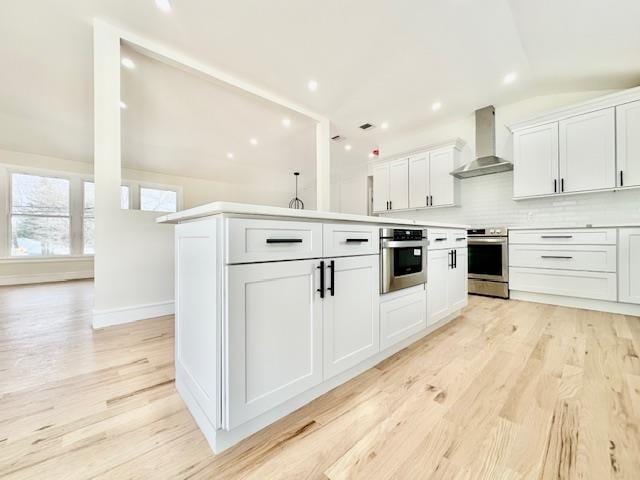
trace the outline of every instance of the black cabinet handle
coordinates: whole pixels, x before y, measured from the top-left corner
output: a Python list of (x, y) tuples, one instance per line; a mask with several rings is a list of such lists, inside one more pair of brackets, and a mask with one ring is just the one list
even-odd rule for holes
[(322, 299), (324, 298), (325, 290), (325, 269), (324, 267), (325, 263), (324, 261), (320, 261), (320, 265), (317, 267), (320, 271), (320, 286), (316, 291), (320, 292), (320, 298)]
[(620, 172), (620, 186), (624, 186), (623, 173), (622, 169)]
[(389, 201), (390, 208), (389, 206), (390, 210), (392, 210), (392, 201)]
[(453, 268), (457, 269), (457, 250), (453, 250)]
[(451, 250), (449, 250), (448, 255), (448, 268), (453, 268), (453, 251)]
[(429, 206), (429, 196), (426, 196), (426, 206)]
[(435, 238), (434, 240), (437, 242), (444, 241), (447, 239), (445, 238)]
[(269, 238), (265, 240), (267, 244), (273, 244), (294, 243), (302, 243), (304, 239), (294, 238), (290, 239), (284, 238)]
[(546, 259), (571, 259), (574, 257), (570, 256), (564, 256), (546, 255), (541, 255), (541, 258)]
[(541, 238), (544, 239), (569, 239), (574, 237), (571, 235), (541, 235)]
[(333, 295), (334, 297), (335, 287), (335, 261), (331, 259), (329, 267), (330, 271), (330, 278), (331, 286), (327, 288), (330, 292), (332, 297)]
[(455, 239), (457, 240), (455, 241), (462, 241), (466, 239), (466, 237), (459, 237)]
[(561, 192), (564, 192), (564, 178), (561, 178)]
[(389, 201), (387, 201), (386, 204), (386, 209), (389, 210)]
[(370, 240), (366, 238), (346, 238), (345, 241), (347, 243), (358, 243), (367, 242)]
[(554, 179), (554, 193), (557, 193), (557, 179)]
[(433, 206), (433, 197), (431, 194), (430, 199), (430, 206)]

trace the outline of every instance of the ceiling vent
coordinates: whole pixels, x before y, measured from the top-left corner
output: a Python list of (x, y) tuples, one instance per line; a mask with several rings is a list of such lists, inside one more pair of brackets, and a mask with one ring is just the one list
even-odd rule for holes
[(363, 130), (367, 130), (375, 126), (369, 123), (365, 123), (359, 126), (359, 128)]

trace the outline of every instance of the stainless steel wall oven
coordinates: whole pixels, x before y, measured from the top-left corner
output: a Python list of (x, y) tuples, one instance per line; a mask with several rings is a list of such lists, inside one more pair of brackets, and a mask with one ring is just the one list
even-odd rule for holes
[(427, 249), (428, 243), (426, 229), (413, 229), (381, 228), (380, 233), (380, 293), (386, 293), (417, 285), (427, 283)]

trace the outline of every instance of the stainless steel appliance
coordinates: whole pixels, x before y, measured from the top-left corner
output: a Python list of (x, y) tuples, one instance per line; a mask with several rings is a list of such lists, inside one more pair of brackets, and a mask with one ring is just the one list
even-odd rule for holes
[(508, 233), (506, 228), (502, 227), (468, 229), (468, 285), (469, 293), (496, 297), (509, 298), (508, 271)]
[(380, 233), (380, 293), (386, 293), (426, 283), (427, 279), (427, 250), (428, 242), (426, 229), (415, 229), (381, 228)]

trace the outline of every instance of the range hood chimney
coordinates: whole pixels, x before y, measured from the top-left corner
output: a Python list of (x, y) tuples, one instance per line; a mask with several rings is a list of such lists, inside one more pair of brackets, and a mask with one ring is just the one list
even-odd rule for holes
[(491, 105), (475, 111), (475, 142), (477, 158), (470, 163), (456, 169), (449, 173), (457, 178), (463, 179), (478, 176), (503, 172), (513, 170), (513, 164), (496, 156), (495, 139), (495, 108)]

